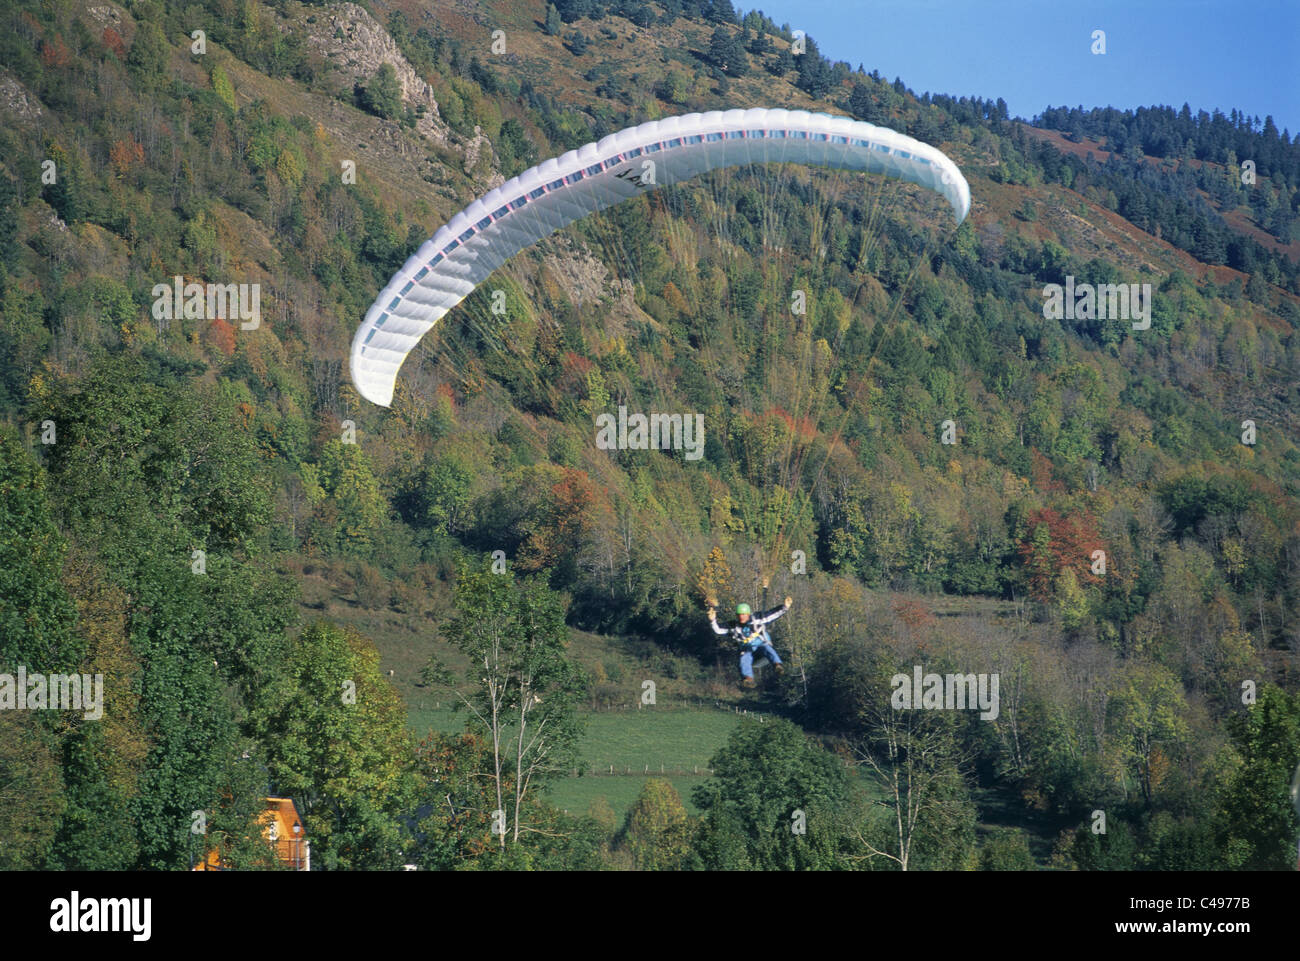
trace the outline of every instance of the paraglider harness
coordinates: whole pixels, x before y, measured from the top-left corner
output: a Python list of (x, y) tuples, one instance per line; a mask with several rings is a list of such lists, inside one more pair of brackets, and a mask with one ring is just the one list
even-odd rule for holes
[(726, 630), (739, 643), (742, 648), (748, 647), (753, 651), (772, 641), (771, 636), (766, 627), (767, 618), (774, 620), (787, 610), (783, 607), (778, 607), (760, 614), (751, 615), (749, 620), (743, 624), (737, 623)]
[(739, 622), (729, 627), (720, 626), (715, 619), (710, 622), (715, 634), (722, 636), (730, 635), (739, 645), (742, 653), (747, 650), (753, 652), (764, 646), (771, 643), (771, 638), (766, 626), (786, 613), (788, 609), (783, 604), (764, 612), (750, 615), (749, 620), (743, 624)]

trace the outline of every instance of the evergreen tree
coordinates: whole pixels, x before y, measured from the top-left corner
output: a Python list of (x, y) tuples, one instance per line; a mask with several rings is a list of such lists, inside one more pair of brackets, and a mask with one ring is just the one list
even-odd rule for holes
[(563, 19), (560, 15), (556, 7), (552, 2), (547, 4), (544, 28), (546, 34), (550, 36), (559, 36), (563, 28)]
[(1220, 850), (1224, 851), (1225, 866), (1234, 870), (1288, 870), (1295, 867), (1300, 821), (1287, 793), (1300, 756), (1300, 695), (1292, 696), (1271, 683), (1260, 687), (1257, 702), (1243, 715), (1232, 715), (1227, 723), (1242, 764), (1225, 783), (1220, 811)]

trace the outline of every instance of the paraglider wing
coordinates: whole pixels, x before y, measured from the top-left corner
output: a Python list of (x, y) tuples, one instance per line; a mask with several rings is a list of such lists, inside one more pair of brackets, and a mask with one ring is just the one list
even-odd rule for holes
[(842, 117), (776, 109), (751, 109), (688, 115), (640, 124), (535, 166), (470, 204), (447, 223), (404, 264), (369, 309), (353, 340), (350, 365), (352, 378), (360, 394), (377, 405), (390, 406), (400, 365), (421, 338), (439, 319), (517, 252), (575, 221), (656, 187), (679, 183), (716, 168), (767, 162), (790, 162), (884, 174), (934, 190), (949, 202), (959, 223), (969, 213), (970, 188), (956, 165), (939, 150), (886, 128)]

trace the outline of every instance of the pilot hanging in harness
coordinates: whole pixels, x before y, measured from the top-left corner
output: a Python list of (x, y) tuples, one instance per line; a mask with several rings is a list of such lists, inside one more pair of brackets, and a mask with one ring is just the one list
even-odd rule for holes
[(730, 635), (740, 645), (740, 667), (743, 686), (752, 688), (755, 684), (753, 673), (753, 660), (755, 653), (765, 656), (773, 665), (778, 674), (784, 672), (781, 659), (773, 647), (766, 626), (780, 617), (792, 606), (792, 598), (786, 597), (783, 605), (754, 616), (748, 604), (740, 603), (736, 609), (738, 624), (724, 626), (717, 624), (715, 608), (709, 607), (708, 616), (713, 632), (721, 636)]

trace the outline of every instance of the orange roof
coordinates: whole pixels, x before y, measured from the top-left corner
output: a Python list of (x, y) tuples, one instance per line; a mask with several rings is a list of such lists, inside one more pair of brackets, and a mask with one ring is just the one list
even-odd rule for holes
[[(265, 799), (267, 807), (258, 817), (262, 824), (264, 838), (275, 843), (277, 856), (281, 861), (297, 868), (302, 862), (301, 850), (290, 842), (305, 840), (305, 830), (292, 799), (274, 797)], [(218, 847), (213, 847), (193, 870), (198, 871), (216, 871), (225, 869)]]
[[(267, 808), (260, 817), (264, 826), (264, 834), (269, 840), (273, 837), (277, 840), (290, 840), (303, 837), (306, 832), (293, 801), (288, 798), (274, 798), (266, 798)], [(294, 832), (295, 825), (298, 829), (298, 834)]]

